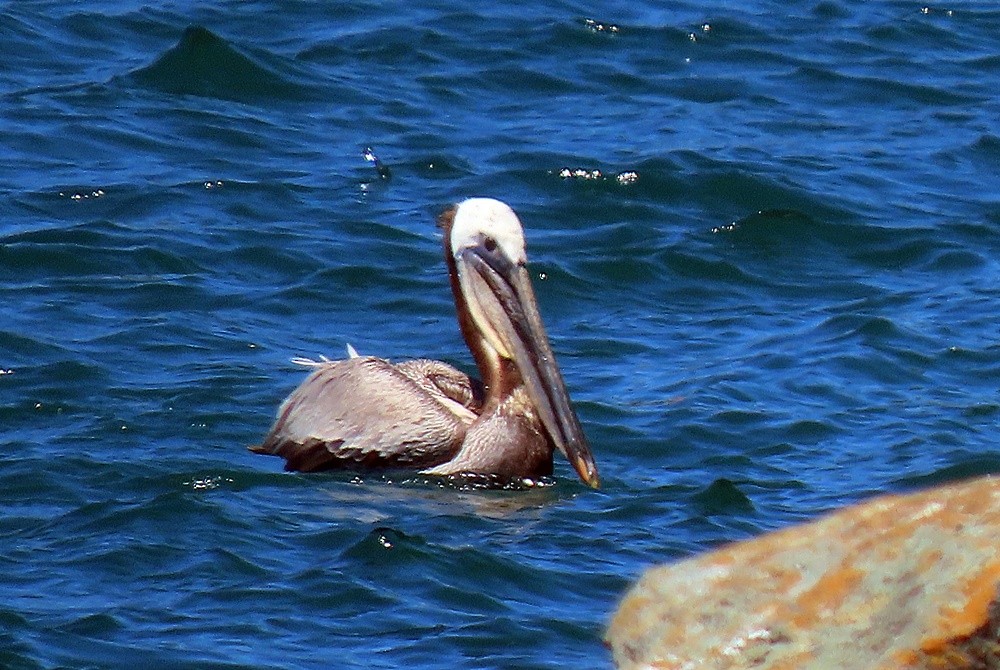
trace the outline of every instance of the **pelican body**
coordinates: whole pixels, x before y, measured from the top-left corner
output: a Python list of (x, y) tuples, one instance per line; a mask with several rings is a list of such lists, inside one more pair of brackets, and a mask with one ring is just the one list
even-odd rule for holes
[(285, 457), (287, 471), (406, 469), (430, 475), (477, 474), (512, 479), (533, 479), (552, 473), (554, 450), (562, 451), (584, 483), (599, 487), (598, 471), (543, 327), (528, 272), (523, 231), (515, 212), (501, 201), (474, 197), (447, 210), (438, 221), (444, 232), (444, 251), (461, 331), (476, 363), (481, 382), (440, 361), (417, 359), (394, 364), (380, 358), (352, 355), (345, 360), (315, 362), (316, 369), (281, 405), (275, 423), (261, 445), (250, 448), (255, 452)]

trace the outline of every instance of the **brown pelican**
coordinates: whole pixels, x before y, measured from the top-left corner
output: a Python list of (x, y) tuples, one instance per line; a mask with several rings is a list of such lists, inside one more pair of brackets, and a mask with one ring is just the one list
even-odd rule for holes
[(316, 362), (314, 372), (285, 400), (266, 439), (252, 451), (285, 457), (287, 470), (310, 471), (336, 469), (408, 469), (431, 475), (473, 474), (496, 475), (505, 479), (532, 479), (552, 473), (554, 449), (565, 455), (583, 482), (595, 488), (600, 485), (596, 466), (542, 325), (527, 266), (522, 226), (510, 206), (491, 198), (468, 199), (442, 214), (438, 222), (444, 233), (444, 250), (461, 331), (482, 376), (481, 383), (443, 362), (421, 359), (394, 364), (380, 358), (352, 355), (345, 360)]

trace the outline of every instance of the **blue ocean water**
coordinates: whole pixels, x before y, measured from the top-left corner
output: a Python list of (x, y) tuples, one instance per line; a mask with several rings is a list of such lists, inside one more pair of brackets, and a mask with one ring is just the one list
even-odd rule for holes
[[(34, 0), (0, 7), (0, 668), (605, 668), (610, 664), (601, 636), (619, 597), (644, 568), (804, 520), (877, 493), (906, 490), (1000, 469), (1000, 325), (1000, 9), (986, 1), (936, 5), (902, 1), (518, 3), (234, 2), (207, 3), (57, 2)], [(524, 491), (467, 490), (417, 478), (283, 474), (280, 461), (245, 451), (265, 433), (281, 400), (306, 374), (290, 357), (341, 356), (346, 344), (390, 360), (429, 355), (472, 370), (454, 316), (434, 218), (446, 205), (475, 194), (502, 198), (522, 215), (543, 318), (602, 473), (603, 489), (591, 492), (561, 460), (552, 482)]]

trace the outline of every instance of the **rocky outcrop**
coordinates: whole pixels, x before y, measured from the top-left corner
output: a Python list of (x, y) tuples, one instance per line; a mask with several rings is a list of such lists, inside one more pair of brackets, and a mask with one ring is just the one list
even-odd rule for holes
[(624, 599), (613, 618), (606, 639), (619, 669), (693, 670), (698, 669), (811, 670), (1000, 669), (1000, 477), (988, 477), (907, 495), (885, 496), (832, 514), (811, 523), (728, 546), (708, 554), (647, 572)]

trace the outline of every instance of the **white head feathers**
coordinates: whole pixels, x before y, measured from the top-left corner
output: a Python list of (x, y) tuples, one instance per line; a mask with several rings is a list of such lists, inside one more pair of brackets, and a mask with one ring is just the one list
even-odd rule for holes
[(451, 232), (451, 250), (456, 254), (465, 249), (483, 244), (487, 239), (492, 239), (508, 258), (516, 264), (524, 264), (526, 260), (525, 244), (523, 231), (520, 221), (512, 209), (501, 201), (490, 198), (471, 198), (460, 203), (456, 206)]

